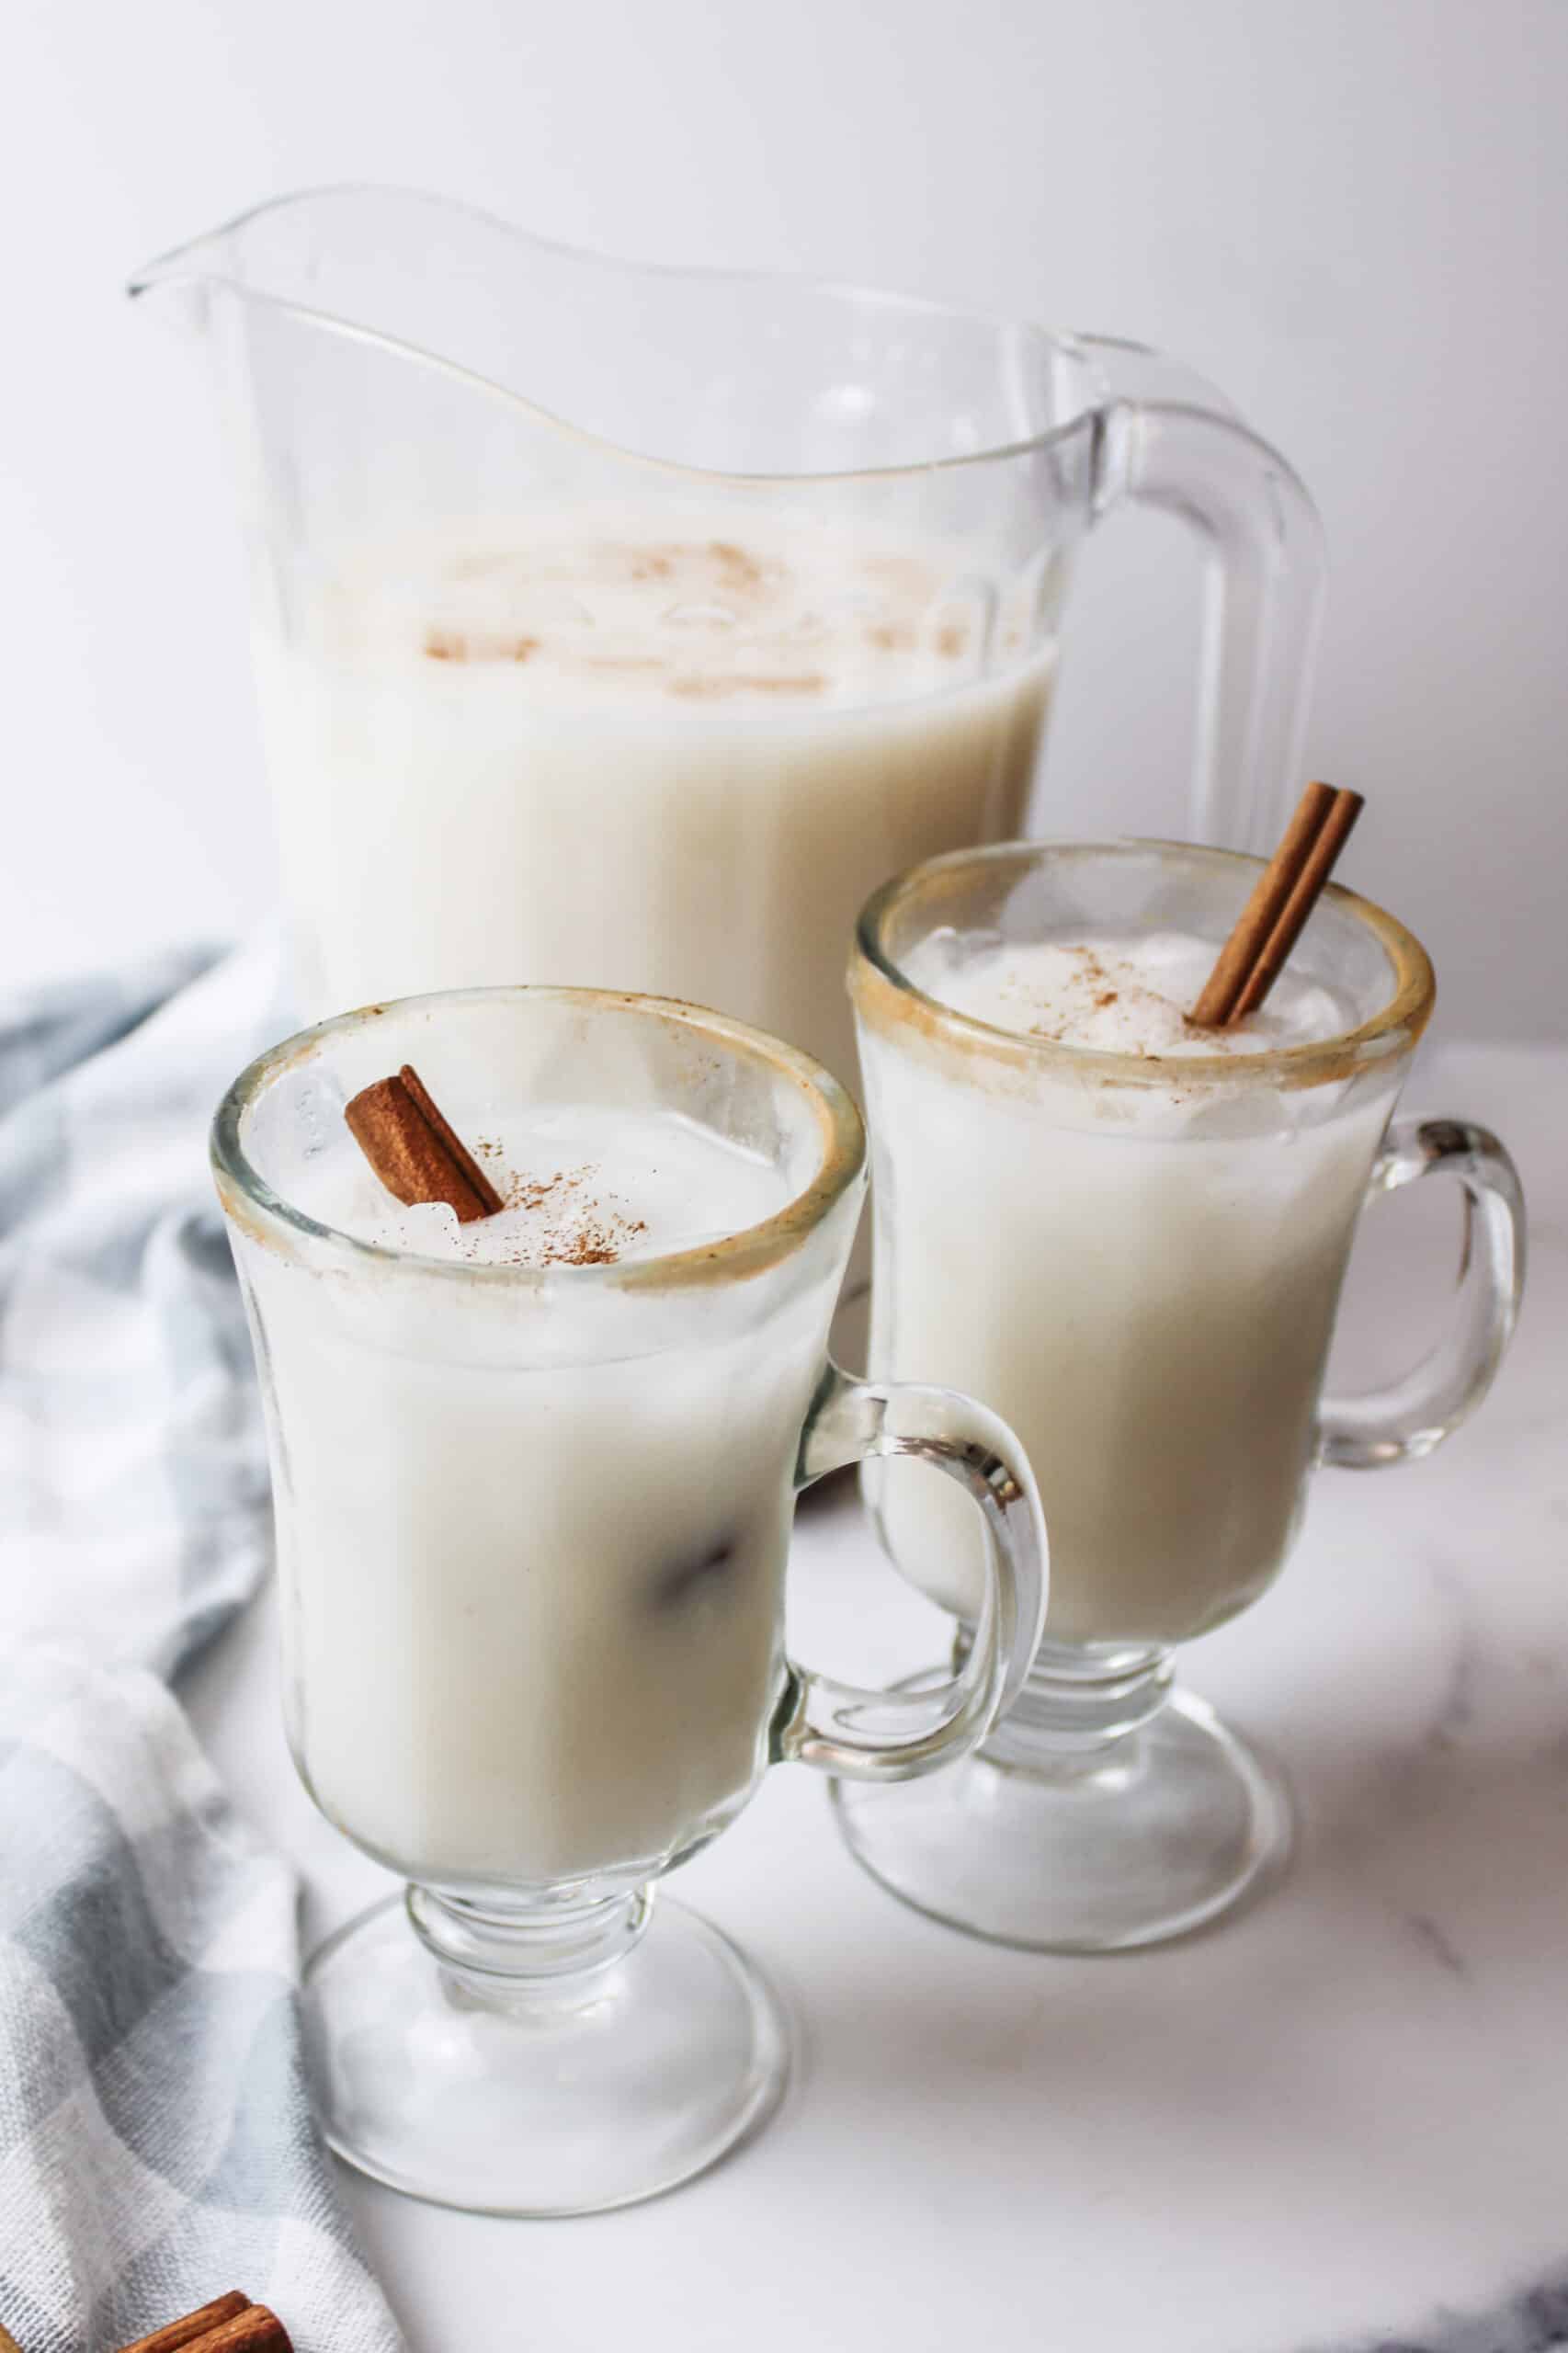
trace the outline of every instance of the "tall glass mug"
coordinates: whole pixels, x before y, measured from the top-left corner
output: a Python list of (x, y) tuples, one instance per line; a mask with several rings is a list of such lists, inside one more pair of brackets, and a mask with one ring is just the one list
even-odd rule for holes
[[(837, 1790), (848, 1843), (877, 1877), (920, 1908), (994, 1939), (1047, 1949), (1090, 1950), (1153, 1942), (1223, 1913), (1284, 1856), (1290, 1824), (1286, 1793), (1268, 1769), (1200, 1700), (1171, 1688), (1172, 1648), (1228, 1620), (1267, 1589), (1290, 1551), (1315, 1462), (1373, 1467), (1426, 1454), (1482, 1399), (1510, 1336), (1522, 1277), (1524, 1213), (1513, 1165), (1492, 1136), (1460, 1120), (1389, 1121), (1434, 995), (1426, 955), (1393, 918), (1342, 889), (1327, 892), (1292, 959), (1291, 972), (1333, 993), (1343, 1031), (1309, 1043), (1180, 1058), (1085, 1049), (976, 1019), (941, 1001), (945, 975), (1022, 970), (1019, 946), (1187, 935), (1210, 962), (1256, 878), (1255, 861), (1217, 850), (1127, 842), (1007, 847), (935, 860), (883, 888), (862, 915), (851, 973), (873, 1138), (876, 1221), (870, 1363), (873, 1376), (954, 1382), (1006, 1415), (1029, 1451), (1051, 1532), (1052, 1585), (1044, 1640), (1020, 1698), (972, 1762), (926, 1791)], [(1362, 1202), (1436, 1172), (1459, 1179), (1471, 1208), (1472, 1244), (1454, 1330), (1426, 1363), (1386, 1392), (1340, 1404), (1320, 1393), (1341, 1282)], [(862, 1473), (883, 1543), (901, 1569), (959, 1618), (960, 1656), (982, 1595), (980, 1552), (933, 1482), (880, 1463)]]
[[(1023, 1681), (1042, 1620), (1042, 1533), (1025, 1459), (993, 1415), (948, 1392), (849, 1381), (824, 1361), (825, 1333), (864, 1191), (864, 1134), (851, 1100), (824, 1070), (767, 1037), (687, 1006), (585, 991), (520, 989), (432, 995), (338, 1018), (272, 1050), (242, 1075), (216, 1115), (212, 1154), (261, 1369), (274, 1481), (289, 1740), (314, 1802), (358, 1846), (412, 1882), (318, 1951), (304, 1980), (307, 2055), (328, 2139), (343, 2156), (392, 2186), (475, 2211), (545, 2214), (612, 2207), (669, 2187), (704, 2167), (769, 2111), (788, 2070), (787, 2027), (758, 1972), (713, 1927), (653, 1894), (655, 1881), (727, 1827), (778, 1758), (881, 1781), (923, 1773), (966, 1753)], [(631, 1166), (696, 1150), (763, 1188), (772, 1213), (738, 1226), (719, 1188), (682, 1200), (679, 1244), (641, 1254), (580, 1245), (552, 1264), (445, 1257), (391, 1205), (347, 1131), (344, 1104), (411, 1061), (460, 1134), (492, 1141), (521, 1119), (605, 1134)], [(973, 1646), (949, 1680), (922, 1695), (872, 1695), (792, 1665), (782, 1646), (785, 1564), (795, 1491), (831, 1469), (905, 1450), (938, 1466), (984, 1526)]]
[(1151, 505), (1195, 527), (1209, 576), (1199, 743), (1186, 824), (1200, 836), (1257, 848), (1275, 835), (1295, 758), (1323, 565), (1315, 515), (1292, 471), (1192, 373), (1134, 345), (985, 320), (880, 293), (774, 277), (645, 267), (551, 245), (466, 207), (397, 189), (333, 188), (267, 204), (148, 267), (134, 290), (200, 327), (233, 429), (252, 566), (259, 705), (308, 1003), (318, 1013), (424, 990), (509, 983), (588, 983), (710, 1003), (794, 1041), (847, 1078), (854, 1043), (841, 985), (843, 945), (864, 897), (889, 875), (937, 852), (1022, 832), (1074, 559), (1093, 527), (1119, 506)]

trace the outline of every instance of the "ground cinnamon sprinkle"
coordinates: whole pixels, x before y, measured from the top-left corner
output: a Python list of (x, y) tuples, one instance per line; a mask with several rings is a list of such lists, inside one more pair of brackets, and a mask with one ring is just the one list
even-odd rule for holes
[[(1078, 968), (1074, 976), (1074, 985), (1087, 994), (1093, 992), (1092, 1002), (1096, 1010), (1118, 1002), (1119, 991), (1108, 985), (1111, 978), (1096, 951), (1086, 946), (1071, 948), (1067, 952), (1078, 960)], [(1031, 1025), (1030, 1034), (1052, 1042), (1061, 1042), (1069, 1023), (1042, 1021)]]
[(571, 1188), (581, 1182), (581, 1173), (569, 1176), (560, 1170), (548, 1179), (527, 1180), (519, 1178), (514, 1179), (506, 1196), (506, 1207), (536, 1211), (542, 1208), (558, 1188)]
[(541, 649), (542, 640), (533, 635), (506, 636), (481, 635), (432, 626), (426, 632), (424, 650), (429, 659), (462, 664), (473, 659), (482, 661), (505, 660), (523, 665)]
[(763, 568), (756, 557), (733, 542), (715, 540), (709, 543), (711, 554), (718, 560), (725, 574), (733, 584), (745, 586), (760, 585), (765, 576)]
[(519, 1253), (518, 1263), (583, 1266), (616, 1264), (626, 1245), (647, 1230), (646, 1221), (627, 1219), (607, 1210), (599, 1219), (588, 1218), (578, 1227), (546, 1238), (537, 1258)]
[(617, 1263), (626, 1246), (647, 1231), (646, 1220), (628, 1218), (606, 1201), (585, 1191), (593, 1171), (586, 1165), (574, 1169), (561, 1169), (547, 1177), (514, 1178), (506, 1197), (506, 1208), (545, 1216), (554, 1221), (527, 1244), (505, 1255), (499, 1263), (521, 1266), (593, 1266)]

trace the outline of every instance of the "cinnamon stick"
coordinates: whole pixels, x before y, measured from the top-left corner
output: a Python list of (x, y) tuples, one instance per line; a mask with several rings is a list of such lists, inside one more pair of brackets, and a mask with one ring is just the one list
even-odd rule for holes
[(120, 2353), (293, 2353), (290, 2336), (276, 2314), (267, 2307), (250, 2303), (242, 2292), (233, 2291), (120, 2349)]
[(1198, 1028), (1233, 1026), (1261, 1005), (1295, 945), (1364, 804), (1360, 795), (1315, 782), (1308, 785), (1284, 835), (1239, 916), (1188, 1018)]
[(1279, 843), (1239, 916), (1188, 1018), (1198, 1027), (1219, 1028), (1227, 1024), (1256, 961), (1285, 907), (1312, 845), (1335, 801), (1334, 791), (1327, 784), (1309, 783)]
[(1363, 806), (1362, 797), (1349, 790), (1340, 790), (1320, 829), (1290, 893), (1254, 964), (1229, 1018), (1234, 1024), (1257, 1008), (1263, 1002), (1288, 959), (1327, 881)]
[(236, 2315), (193, 2341), (200, 2353), (292, 2353), (291, 2340), (280, 2319), (267, 2307), (252, 2304)]
[(396, 1075), (375, 1082), (350, 1100), (345, 1110), (346, 1121), (382, 1184), (403, 1203), (446, 1202), (464, 1224), (502, 1210), (503, 1198), (447, 1121), (412, 1066), (404, 1064)]
[(231, 2291), (170, 2323), (122, 2349), (119, 2353), (176, 2353), (219, 2325), (249, 2310), (250, 2299), (242, 2291)]

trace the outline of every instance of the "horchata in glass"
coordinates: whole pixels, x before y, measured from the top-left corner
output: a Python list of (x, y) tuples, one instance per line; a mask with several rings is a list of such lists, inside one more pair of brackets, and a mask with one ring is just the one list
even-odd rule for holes
[[(864, 1190), (864, 1135), (852, 1101), (824, 1069), (756, 1031), (688, 1006), (589, 991), (516, 988), (410, 999), (336, 1019), (274, 1049), (239, 1079), (216, 1118), (213, 1155), (261, 1368), (275, 1487), (288, 1736), (314, 1802), (350, 1840), (411, 1882), (316, 1953), (303, 1986), (308, 2063), (331, 2144), (377, 2178), (439, 2201), (495, 2212), (562, 2213), (627, 2203), (697, 2173), (767, 2116), (786, 2079), (790, 2034), (761, 1972), (698, 1915), (655, 1896), (655, 1883), (731, 1824), (778, 1758), (880, 1779), (924, 1773), (967, 1752), (1025, 1676), (1042, 1617), (1043, 1539), (1026, 1461), (995, 1417), (949, 1392), (847, 1381), (825, 1362), (826, 1331)], [(793, 1665), (782, 1646), (784, 1574), (796, 1490), (830, 1469), (905, 1449), (938, 1462), (984, 1525), (974, 1646), (939, 1690), (869, 1694)], [(395, 1200), (358, 1150), (345, 1108), (406, 1063), (490, 1174), (502, 1208), (461, 1223), (445, 1203)]]
[[(1051, 1531), (1052, 1583), (1044, 1639), (1023, 1693), (976, 1756), (928, 1792), (838, 1789), (848, 1842), (878, 1878), (921, 1908), (999, 1940), (1058, 1950), (1132, 1947), (1198, 1927), (1261, 1886), (1289, 1848), (1290, 1804), (1272, 1769), (1200, 1700), (1171, 1687), (1173, 1649), (1236, 1616), (1267, 1588), (1291, 1549), (1313, 1464), (1382, 1465), (1426, 1453), (1485, 1392), (1511, 1331), (1523, 1268), (1523, 1211), (1515, 1171), (1496, 1140), (1464, 1120), (1390, 1120), (1434, 998), (1428, 958), (1403, 926), (1368, 902), (1331, 886), (1265, 1006), (1233, 1029), (1198, 1029), (1187, 1016), (1257, 872), (1256, 861), (1219, 850), (1122, 843), (1009, 846), (934, 860), (883, 888), (862, 915), (851, 973), (874, 1150), (873, 1379), (920, 1378), (961, 1386), (1006, 1415), (1028, 1450)], [(1468, 1200), (1471, 1251), (1451, 1330), (1428, 1360), (1386, 1393), (1337, 1402), (1321, 1393), (1342, 1279), (1363, 1202), (1433, 1172), (1457, 1178)], [(954, 1614), (962, 1655), (982, 1595), (980, 1551), (936, 1483), (899, 1464), (870, 1464), (862, 1478), (885, 1547), (906, 1574)]]

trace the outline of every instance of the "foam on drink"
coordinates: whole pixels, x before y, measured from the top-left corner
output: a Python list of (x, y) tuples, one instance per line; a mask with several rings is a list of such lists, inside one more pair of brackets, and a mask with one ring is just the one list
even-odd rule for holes
[(1017, 1034), (1095, 1051), (1169, 1058), (1252, 1054), (1332, 1038), (1350, 1024), (1344, 999), (1317, 982), (1288, 972), (1281, 974), (1265, 1005), (1233, 1028), (1199, 1028), (1188, 1017), (1214, 962), (1214, 945), (1182, 932), (1158, 931), (1134, 936), (1101, 935), (1026, 943), (1003, 943), (991, 936), (942, 929), (932, 934), (908, 961), (908, 976), (915, 985), (969, 1017)]
[(697, 1249), (767, 1220), (787, 1204), (788, 1188), (775, 1166), (696, 1121), (668, 1112), (626, 1113), (600, 1104), (545, 1108), (492, 1120), (475, 1153), (506, 1204), (500, 1211), (463, 1224), (444, 1202), (406, 1205), (393, 1201), (370, 1173), (346, 1166), (323, 1206), (334, 1225), (376, 1245), (460, 1264), (541, 1268), (606, 1265)]

